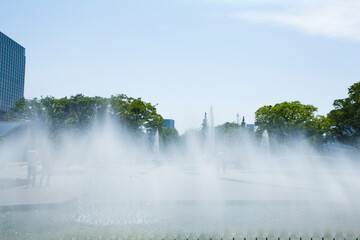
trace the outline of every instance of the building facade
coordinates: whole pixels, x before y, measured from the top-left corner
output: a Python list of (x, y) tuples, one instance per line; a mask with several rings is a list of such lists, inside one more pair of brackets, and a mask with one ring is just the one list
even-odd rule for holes
[(25, 66), (25, 48), (20, 45), (4, 34), (0, 31), (0, 117), (4, 115), (10, 108), (12, 108), (17, 100), (24, 97)]
[(172, 119), (164, 119), (163, 126), (163, 128), (169, 127), (171, 128), (175, 128), (175, 121)]
[(251, 132), (255, 132), (255, 125), (253, 124), (246, 124), (246, 128), (250, 130)]

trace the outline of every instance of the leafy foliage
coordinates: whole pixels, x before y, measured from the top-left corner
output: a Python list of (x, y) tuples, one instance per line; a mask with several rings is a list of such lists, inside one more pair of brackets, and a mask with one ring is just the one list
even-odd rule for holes
[(227, 122), (223, 124), (216, 127), (216, 134), (218, 141), (219, 142), (223, 142), (228, 144), (235, 141), (239, 138), (239, 136), (241, 125), (237, 124), (238, 123)]
[(111, 111), (113, 115), (117, 116), (125, 126), (133, 132), (138, 133), (142, 131), (143, 129), (148, 132), (153, 134), (157, 131), (161, 132), (163, 124), (163, 119), (161, 115), (157, 114), (156, 109), (156, 105), (152, 105), (141, 100), (141, 98), (137, 98), (137, 99), (129, 97), (123, 94), (120, 95), (112, 96), (110, 100)]
[(333, 140), (337, 140), (341, 142), (355, 147), (360, 148), (360, 82), (358, 82), (349, 87), (348, 92), (348, 97), (344, 99), (339, 99), (335, 100), (333, 104), (335, 109), (331, 111), (328, 115), (328, 123), (330, 127), (329, 130)]
[(22, 98), (15, 102), (15, 103), (14, 107), (7, 113), (6, 118), (9, 120), (25, 120), (23, 121), (30, 120), (43, 120), (45, 117), (44, 107), (41, 102), (42, 101), (35, 98), (30, 100), (24, 99), (26, 98)]
[(246, 127), (245, 117), (243, 116), (241, 124), (241, 127), (244, 128)]
[(201, 131), (203, 139), (205, 139), (207, 135), (209, 130), (209, 126), (207, 117), (207, 113), (205, 111), (203, 122), (202, 120)]
[(56, 134), (62, 130), (80, 131), (89, 127), (94, 120), (103, 118), (107, 113), (120, 120), (130, 131), (138, 133), (144, 130), (148, 132), (156, 132), (156, 130), (161, 130), (163, 123), (163, 118), (156, 111), (156, 107), (139, 99), (135, 99), (122, 95), (112, 96), (110, 99), (98, 97), (89, 97), (79, 94), (74, 96), (57, 99), (53, 97), (47, 97), (39, 99), (35, 98), (30, 100), (24, 99), (20, 99), (10, 111), (6, 118), (13, 120), (21, 120), (40, 121), (47, 124), (50, 127), (52, 134)]
[(177, 144), (179, 142), (180, 138), (178, 131), (175, 128), (167, 127), (163, 129), (160, 136), (162, 144), (166, 147), (172, 144)]
[(320, 144), (324, 143), (324, 139), (322, 130), (323, 122), (325, 121), (324, 117), (315, 117), (313, 113), (317, 111), (317, 108), (311, 105), (304, 105), (297, 101), (292, 102), (284, 102), (270, 106), (264, 106), (258, 109), (255, 114), (255, 125), (258, 126), (256, 134), (260, 137), (264, 131), (267, 130), (270, 140), (288, 144), (292, 142), (293, 139), (300, 136), (306, 137), (313, 141), (316, 144)]
[(245, 118), (243, 116), (241, 123), (227, 122), (221, 125), (216, 126), (216, 133), (217, 143), (219, 144), (223, 144), (228, 146), (241, 143), (244, 141), (248, 141), (252, 138), (254, 134), (253, 133), (250, 129), (246, 128)]

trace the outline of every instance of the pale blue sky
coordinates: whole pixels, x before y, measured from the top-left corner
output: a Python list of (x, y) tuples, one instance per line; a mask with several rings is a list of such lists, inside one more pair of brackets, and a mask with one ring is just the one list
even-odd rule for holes
[(158, 104), (158, 111), (166, 118), (173, 118), (178, 129), (182, 132), (186, 129), (200, 127), (204, 112), (213, 106), (216, 124), (235, 120), (236, 114), (244, 115), (248, 123), (254, 122), (254, 113), (259, 107), (285, 101), (298, 100), (305, 104), (312, 104), (319, 108), (319, 114), (325, 114), (332, 109), (332, 100), (347, 97), (347, 88), (360, 79), (360, 0), (320, 0), (316, 1), (304, 0), (276, 1), (208, 0), (96, 1), (92, 0), (84, 1), (34, 1), (0, 0), (0, 30), (25, 47), (27, 56), (25, 98), (31, 98), (49, 95), (60, 97), (82, 93), (89, 96), (108, 96), (122, 93)]

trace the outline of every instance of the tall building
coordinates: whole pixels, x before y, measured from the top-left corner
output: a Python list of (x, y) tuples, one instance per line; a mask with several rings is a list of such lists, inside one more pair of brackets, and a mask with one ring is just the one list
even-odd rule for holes
[(255, 132), (255, 125), (253, 124), (246, 124), (246, 128), (250, 130), (251, 132)]
[(172, 119), (164, 119), (163, 126), (163, 128), (169, 127), (171, 128), (175, 128), (175, 121)]
[(25, 69), (25, 48), (20, 45), (4, 34), (0, 31), (0, 118), (11, 108), (13, 107), (15, 102), (19, 99), (24, 97), (24, 91)]

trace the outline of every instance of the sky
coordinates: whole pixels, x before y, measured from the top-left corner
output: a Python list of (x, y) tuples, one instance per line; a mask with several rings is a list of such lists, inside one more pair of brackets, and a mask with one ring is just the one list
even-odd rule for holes
[(272, 105), (285, 101), (299, 101), (304, 104), (311, 104), (318, 108), (317, 114), (325, 115), (333, 108), (332, 104), (335, 99), (347, 97), (347, 88), (360, 79), (360, 1), (356, 0), (197, 0), (128, 0), (79, 1), (67, 0), (58, 1), (38, 0), (0, 0), (0, 31), (26, 48), (25, 98), (53, 96), (58, 98), (78, 94), (107, 97), (118, 94), (125, 94), (157, 105), (158, 112), (165, 118), (174, 119), (176, 127), (181, 133), (188, 129), (199, 129), (204, 115), (213, 106), (215, 125), (236, 120), (236, 115), (244, 116), (247, 123), (253, 123), (256, 110), (265, 105)]

